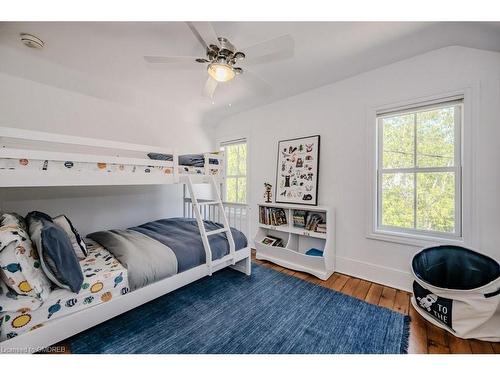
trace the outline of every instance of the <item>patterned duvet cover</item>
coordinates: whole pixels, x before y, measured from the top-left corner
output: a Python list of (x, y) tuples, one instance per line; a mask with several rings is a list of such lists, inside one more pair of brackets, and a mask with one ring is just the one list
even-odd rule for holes
[[(87, 244), (89, 251), (88, 257), (79, 262), (85, 278), (79, 293), (73, 293), (66, 289), (57, 288), (51, 292), (46, 301), (41, 304), (34, 299), (18, 297), (18, 308), (16, 312), (6, 311), (0, 313), (0, 341), (12, 338), (18, 335), (43, 326), (59, 318), (93, 306), (111, 301), (118, 296), (125, 294), (130, 291), (128, 283), (127, 270), (118, 262), (116, 258), (100, 245), (93, 242)], [(11, 298), (16, 297), (11, 294)]]

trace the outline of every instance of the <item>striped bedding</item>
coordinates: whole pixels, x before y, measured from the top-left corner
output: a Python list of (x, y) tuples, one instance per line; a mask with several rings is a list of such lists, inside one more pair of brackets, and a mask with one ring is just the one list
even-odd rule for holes
[[(129, 285), (132, 290), (142, 287), (151, 283), (187, 270), (205, 263), (205, 252), (197, 224), (195, 219), (185, 218), (170, 218), (146, 223), (142, 225), (124, 230), (112, 230), (96, 232), (87, 236), (102, 245), (115, 256), (128, 271)], [(224, 233), (209, 236), (213, 260), (219, 259), (229, 253), (229, 245)], [(236, 250), (244, 249), (247, 245), (247, 240), (243, 233), (231, 227), (232, 234), (235, 242)], [(208, 231), (220, 229), (223, 225), (210, 221), (205, 221), (205, 227)]]

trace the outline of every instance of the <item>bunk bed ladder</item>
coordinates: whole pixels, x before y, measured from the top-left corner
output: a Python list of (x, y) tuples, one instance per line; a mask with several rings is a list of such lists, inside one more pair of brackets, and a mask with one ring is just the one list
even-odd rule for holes
[[(208, 176), (209, 181), (213, 192), (216, 196), (216, 200), (205, 202), (198, 202), (193, 186), (193, 183), (190, 176), (187, 176), (186, 182), (191, 200), (191, 202), (202, 240), (206, 256), (206, 261), (209, 271), (209, 275), (212, 275), (212, 270), (214, 263), (216, 264), (231, 260), (233, 266), (235, 263), (235, 245), (234, 240), (224, 208), (221, 198), (219, 190), (213, 176)], [(217, 205), (220, 211), (223, 227), (212, 231), (207, 231), (204, 224), (202, 215), (200, 210), (200, 206), (209, 204), (210, 205)], [(221, 233), (225, 233), (229, 244), (229, 254), (223, 257), (222, 259), (212, 260), (212, 253), (208, 237)]]
[[(216, 196), (216, 203), (221, 213), (221, 217), (223, 226), (224, 227), (220, 230), (225, 232), (226, 236), (229, 246), (229, 253), (228, 255), (232, 261), (232, 265), (235, 265), (235, 244), (232, 232), (231, 231), (229, 221), (227, 217), (225, 209), (222, 201), (220, 185), (217, 184), (213, 175), (209, 177), (211, 186), (213, 192)], [(214, 231), (211, 232), (215, 234)]]

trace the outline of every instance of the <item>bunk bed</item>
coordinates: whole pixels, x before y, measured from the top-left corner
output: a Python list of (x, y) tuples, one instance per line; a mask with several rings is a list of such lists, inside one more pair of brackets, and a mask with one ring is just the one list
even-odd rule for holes
[[(79, 293), (58, 289), (52, 290), (50, 297), (42, 302), (33, 298), (30, 305), (21, 305), (8, 317), (12, 326), (10, 330), (0, 330), (0, 352), (35, 352), (199, 279), (228, 266), (250, 276), (250, 249), (243, 233), (247, 229), (242, 223), (248, 224), (246, 206), (232, 207), (221, 200), (221, 189), (224, 179), (224, 154), (220, 152), (199, 154), (179, 155), (173, 150), (149, 146), (0, 127), (0, 188), (25, 187), (184, 184), (184, 217), (159, 220), (123, 230), (102, 231), (90, 234), (86, 240), (90, 252), (80, 263), (85, 280)], [(197, 199), (196, 184), (208, 184), (215, 198)], [(133, 246), (139, 246), (152, 253), (139, 260)], [(154, 273), (156, 277), (141, 277), (141, 267)], [(5, 311), (0, 311), (0, 321), (5, 321)], [(153, 254), (162, 254), (160, 260), (153, 258)], [(16, 320), (22, 323), (19, 327), (13, 327)], [(153, 267), (161, 267), (159, 272)]]

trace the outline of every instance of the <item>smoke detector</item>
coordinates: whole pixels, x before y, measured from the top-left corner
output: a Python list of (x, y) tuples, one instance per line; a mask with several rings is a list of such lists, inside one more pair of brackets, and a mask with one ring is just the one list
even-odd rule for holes
[(21, 33), (20, 35), (22, 43), (28, 47), (37, 49), (41, 49), (44, 47), (44, 43), (42, 40), (35, 36), (30, 34), (25, 33)]

